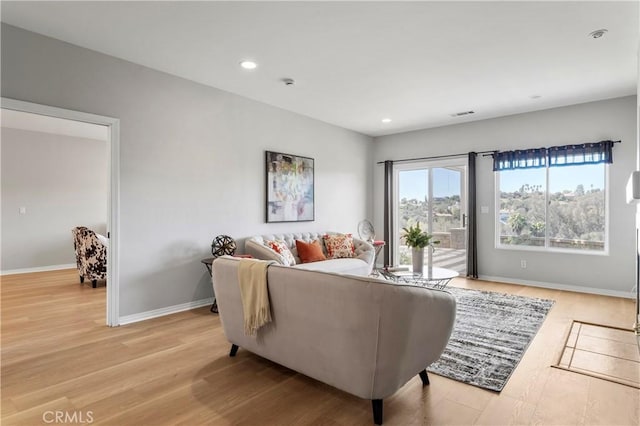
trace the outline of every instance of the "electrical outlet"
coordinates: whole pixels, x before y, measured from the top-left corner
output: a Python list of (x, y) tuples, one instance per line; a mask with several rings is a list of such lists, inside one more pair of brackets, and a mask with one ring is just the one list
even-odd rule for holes
[(24, 215), (26, 214), (26, 207), (20, 207), (19, 210), (19, 214)]
[(521, 268), (526, 269), (527, 267), (527, 261), (525, 260), (521, 260), (520, 263)]

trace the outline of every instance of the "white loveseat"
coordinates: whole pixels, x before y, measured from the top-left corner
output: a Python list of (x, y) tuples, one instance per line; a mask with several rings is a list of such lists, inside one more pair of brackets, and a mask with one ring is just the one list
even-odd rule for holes
[(272, 321), (258, 330), (257, 336), (244, 335), (243, 308), (238, 278), (239, 259), (225, 256), (213, 261), (213, 285), (218, 303), (221, 322), (227, 339), (232, 345), (230, 356), (235, 356), (239, 347), (358, 397), (372, 400), (375, 424), (382, 424), (383, 399), (392, 395), (413, 377), (419, 374), (425, 386), (429, 381), (425, 369), (441, 355), (448, 342), (454, 323), (456, 311), (456, 300), (450, 293), (416, 286), (402, 285), (374, 278), (321, 272), (274, 265), (268, 267), (267, 276)]
[[(340, 273), (365, 276), (370, 274), (374, 265), (375, 257), (375, 250), (373, 246), (365, 241), (354, 237), (355, 257), (351, 258), (330, 259), (309, 263), (302, 263), (298, 254), (295, 241), (299, 240), (308, 243), (319, 240), (326, 257), (327, 253), (322, 237), (327, 234), (337, 234), (333, 232), (302, 232), (300, 233), (274, 234), (254, 236), (247, 239), (245, 243), (245, 252), (258, 259), (272, 260), (282, 265), (309, 270)], [(264, 241), (284, 241), (295, 258), (296, 264), (290, 266), (283, 256), (267, 246)]]

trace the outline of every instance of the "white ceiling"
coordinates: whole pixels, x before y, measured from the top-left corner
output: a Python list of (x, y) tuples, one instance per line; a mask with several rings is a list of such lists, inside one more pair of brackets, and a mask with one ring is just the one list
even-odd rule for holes
[[(1, 21), (166, 72), (372, 136), (488, 118), (633, 94), (637, 93), (638, 1), (606, 2), (156, 2), (2, 2)], [(255, 71), (240, 70), (238, 63), (247, 57), (259, 63)], [(603, 28), (609, 29), (604, 37), (595, 40), (587, 36), (591, 31)], [(450, 114), (474, 109), (475, 115), (453, 118)], [(295, 86), (284, 86), (282, 78), (295, 78)], [(388, 125), (380, 122), (385, 116), (393, 119)]]
[(67, 136), (104, 141), (108, 141), (109, 135), (109, 130), (107, 126), (71, 120), (31, 113), (2, 108), (0, 111), (0, 127), (32, 131)]

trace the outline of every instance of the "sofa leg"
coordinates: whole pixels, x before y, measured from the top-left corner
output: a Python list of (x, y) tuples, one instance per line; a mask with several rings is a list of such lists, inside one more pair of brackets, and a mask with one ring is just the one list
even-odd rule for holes
[(427, 374), (426, 369), (419, 373), (419, 375), (422, 381), (424, 387), (425, 386), (430, 385), (429, 379)]
[(84, 283), (84, 277), (82, 276), (80, 276), (80, 282), (81, 284)]
[(383, 421), (383, 400), (381, 399), (376, 399), (372, 400), (372, 406), (373, 412), (374, 424), (378, 425), (382, 425)]
[(232, 344), (229, 355), (230, 357), (234, 357), (236, 354), (239, 348), (237, 345), (233, 344)]
[(95, 288), (97, 287), (97, 280), (93, 280), (91, 281), (92, 283), (92, 287)]

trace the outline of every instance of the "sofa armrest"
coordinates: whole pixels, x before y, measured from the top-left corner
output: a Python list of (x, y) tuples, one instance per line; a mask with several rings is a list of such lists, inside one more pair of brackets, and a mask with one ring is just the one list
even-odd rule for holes
[(362, 260), (368, 264), (371, 268), (369, 272), (373, 269), (375, 258), (375, 249), (372, 244), (368, 242), (358, 238), (353, 237), (353, 241), (355, 249), (355, 258)]
[(246, 253), (252, 255), (254, 258), (264, 260), (271, 260), (277, 262), (278, 264), (287, 266), (288, 264), (284, 257), (269, 247), (257, 241), (251, 239), (246, 241), (245, 245), (245, 249)]
[[(372, 398), (382, 399), (392, 394), (398, 388), (427, 367), (441, 356), (449, 340), (456, 319), (456, 301), (453, 295), (445, 291), (414, 286), (397, 284), (395, 288), (387, 286), (378, 330), (379, 335), (376, 377)], [(390, 369), (387, 366), (396, 364), (398, 368)]]

